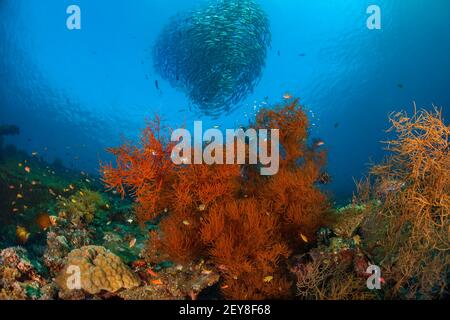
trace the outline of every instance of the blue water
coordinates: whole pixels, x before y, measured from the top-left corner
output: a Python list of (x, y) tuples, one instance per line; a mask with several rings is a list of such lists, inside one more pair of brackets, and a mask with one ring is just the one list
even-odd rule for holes
[[(7, 140), (30, 152), (38, 152), (51, 162), (56, 157), (78, 170), (97, 172), (99, 160), (108, 159), (104, 151), (105, 147), (116, 145), (124, 138), (134, 139), (144, 125), (144, 119), (158, 114), (172, 127), (199, 120), (209, 127), (234, 128), (249, 121), (267, 96), (271, 104), (281, 101), (284, 93), (300, 97), (308, 110), (312, 125), (311, 136), (323, 139), (329, 151), (329, 169), (334, 181), (329, 187), (337, 200), (351, 196), (354, 186), (353, 178), (358, 179), (367, 172), (369, 161), (379, 161), (383, 155), (381, 141), (386, 137), (387, 119), (390, 112), (405, 109), (411, 111), (413, 100), (420, 107), (431, 108), (433, 104), (442, 107), (448, 119), (450, 99), (450, 1), (443, 0), (259, 0), (270, 18), (273, 40), (262, 79), (255, 92), (232, 113), (215, 119), (196, 113), (183, 94), (174, 90), (153, 71), (151, 52), (155, 38), (172, 15), (199, 5), (200, 1), (182, 0), (0, 0), (0, 123), (18, 124), (21, 128), (21, 135)], [(82, 12), (82, 30), (69, 31), (66, 27), (66, 8), (72, 4), (80, 5)], [(366, 26), (366, 8), (375, 2), (382, 9), (382, 30), (368, 30)], [(155, 79), (159, 82), (162, 94), (154, 86)]]

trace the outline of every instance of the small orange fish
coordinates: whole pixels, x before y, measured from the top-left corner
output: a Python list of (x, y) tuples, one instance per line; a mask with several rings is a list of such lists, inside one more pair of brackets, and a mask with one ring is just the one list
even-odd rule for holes
[(202, 270), (201, 274), (208, 275), (212, 273), (212, 270), (211, 270), (206, 269)]
[(30, 167), (27, 166), (23, 169), (28, 173), (32, 172), (31, 171)]
[(147, 266), (147, 262), (146, 264), (145, 260), (141, 259), (142, 260), (137, 260), (132, 263), (132, 266), (135, 268), (141, 268)]
[(40, 229), (44, 230), (44, 231), (46, 230), (53, 225), (49, 215), (46, 213), (42, 213), (38, 215), (36, 219), (36, 223)]
[(24, 244), (28, 241), (30, 234), (24, 227), (18, 226), (16, 228), (16, 234), (17, 238), (20, 243)]
[(17, 198), (20, 199), (24, 198), (23, 197), (23, 195), (21, 194), (17, 194)]
[(151, 276), (154, 277), (158, 277), (159, 275), (151, 269), (149, 269), (151, 268), (147, 269), (147, 273)]
[(131, 248), (133, 248), (135, 245), (137, 240), (138, 239), (134, 238), (130, 241), (129, 246)]
[(183, 223), (184, 225), (189, 226), (190, 224), (190, 222), (186, 220), (184, 220)]
[(288, 94), (290, 93), (285, 93), (283, 96), (283, 98), (287, 100), (292, 98), (292, 95)]
[(304, 235), (301, 233), (300, 232), (300, 236), (302, 240), (306, 243), (308, 243), (308, 238)]
[(151, 280), (151, 283), (155, 285), (161, 285), (164, 283), (159, 279), (154, 279), (156, 280)]
[(228, 285), (225, 285), (221, 286), (221, 289), (227, 289), (230, 287)]

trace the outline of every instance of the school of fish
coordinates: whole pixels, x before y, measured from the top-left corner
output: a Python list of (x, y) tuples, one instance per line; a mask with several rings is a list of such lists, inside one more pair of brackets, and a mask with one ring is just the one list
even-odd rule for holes
[(268, 17), (260, 6), (253, 0), (216, 0), (211, 2), (205, 7), (187, 14), (177, 16), (163, 29), (156, 42), (153, 53), (154, 67), (157, 72), (175, 88), (185, 93), (193, 104), (199, 108), (202, 113), (209, 115), (218, 115), (230, 110), (242, 101), (252, 92), (261, 78), (265, 64), (267, 52), (271, 45), (271, 35)]

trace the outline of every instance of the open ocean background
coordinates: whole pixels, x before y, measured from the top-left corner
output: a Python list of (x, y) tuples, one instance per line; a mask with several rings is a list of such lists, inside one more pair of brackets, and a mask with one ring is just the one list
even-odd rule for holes
[[(384, 155), (380, 141), (387, 138), (388, 114), (404, 109), (411, 112), (413, 101), (420, 107), (440, 106), (448, 121), (450, 101), (450, 0), (259, 0), (271, 20), (272, 45), (262, 79), (253, 94), (233, 112), (214, 119), (197, 113), (183, 94), (174, 90), (154, 72), (151, 52), (155, 39), (171, 16), (199, 5), (201, 0), (0, 0), (0, 124), (17, 124), (21, 129), (21, 136), (6, 138), (8, 142), (30, 152), (38, 152), (50, 162), (59, 157), (67, 167), (96, 173), (100, 160), (108, 160), (104, 148), (118, 145), (123, 138), (134, 139), (144, 125), (144, 119), (159, 114), (168, 126), (175, 127), (198, 120), (204, 120), (204, 127), (234, 128), (247, 124), (267, 96), (269, 104), (279, 103), (286, 92), (299, 97), (307, 109), (312, 124), (311, 137), (323, 139), (329, 152), (328, 169), (334, 181), (327, 187), (338, 201), (348, 200), (354, 189), (354, 180), (366, 175), (369, 162), (381, 160)], [(72, 4), (80, 5), (82, 12), (82, 30), (70, 31), (66, 28), (66, 8)], [(372, 4), (380, 5), (382, 12), (382, 30), (366, 29), (366, 8)], [(162, 93), (155, 89), (155, 79), (159, 82)]]

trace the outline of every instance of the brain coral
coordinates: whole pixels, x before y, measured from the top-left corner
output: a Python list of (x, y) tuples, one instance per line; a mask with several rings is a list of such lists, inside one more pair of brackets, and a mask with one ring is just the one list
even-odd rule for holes
[(73, 272), (70, 272), (69, 267), (76, 266), (80, 268), (81, 274), (81, 289), (90, 294), (96, 294), (105, 291), (114, 293), (121, 289), (130, 289), (138, 286), (141, 282), (122, 261), (119, 257), (115, 255), (103, 247), (97, 246), (87, 246), (71, 251), (68, 256), (66, 265), (56, 280), (59, 286), (64, 290), (71, 290), (67, 286), (69, 278), (74, 276)]

